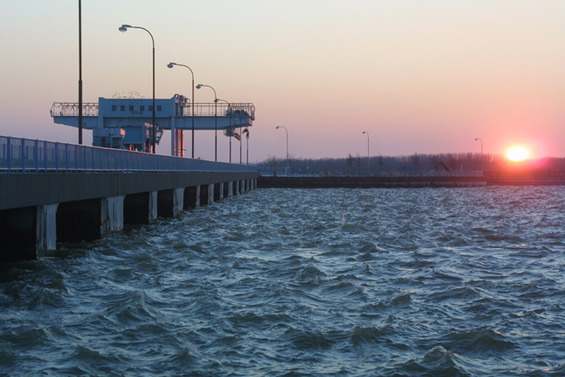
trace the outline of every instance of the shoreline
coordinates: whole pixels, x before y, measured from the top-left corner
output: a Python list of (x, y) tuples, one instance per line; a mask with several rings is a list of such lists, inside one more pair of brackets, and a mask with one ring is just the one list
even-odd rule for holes
[(343, 177), (329, 176), (259, 176), (258, 181), (258, 188), (412, 188), (435, 187), (472, 187), (499, 186), (532, 186), (565, 185), (565, 177), (550, 177), (518, 176), (506, 175), (504, 176), (410, 176), (394, 176), (390, 177), (350, 176)]

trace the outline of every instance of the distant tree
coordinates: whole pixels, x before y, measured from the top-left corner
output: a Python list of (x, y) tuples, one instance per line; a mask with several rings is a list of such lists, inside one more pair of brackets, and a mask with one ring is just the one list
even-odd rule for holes
[(355, 157), (357, 163), (358, 171), (358, 175), (361, 175), (361, 158), (359, 154), (357, 154), (356, 159)]
[(384, 160), (383, 156), (379, 155), (377, 158), (377, 163), (379, 167), (380, 172), (382, 172), (384, 171), (385, 159)]
[(277, 161), (276, 157), (272, 156), (269, 155), (265, 162), (268, 167), (269, 167), (272, 174), (276, 174), (276, 171)]
[(422, 157), (416, 153), (415, 154), (411, 156), (411, 161), (415, 172), (418, 173), (419, 173), (420, 166), (422, 159)]
[(348, 168), (347, 174), (350, 175), (353, 168), (353, 164), (354, 158), (351, 154), (348, 154), (348, 156), (346, 160), (346, 164)]

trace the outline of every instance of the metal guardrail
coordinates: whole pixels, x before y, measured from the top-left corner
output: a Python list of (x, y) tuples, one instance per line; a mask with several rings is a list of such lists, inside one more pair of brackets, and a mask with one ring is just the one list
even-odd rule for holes
[[(217, 110), (217, 115), (227, 117), (231, 116), (235, 118), (242, 117), (250, 117), (253, 121), (255, 118), (255, 106), (251, 103), (232, 103), (228, 104), (221, 102), (216, 103), (216, 107), (214, 103), (195, 103), (195, 116), (205, 116), (209, 117), (214, 116)], [(190, 104), (182, 105), (183, 111), (182, 116), (192, 116), (191, 111)]]
[[(55, 102), (52, 106), (50, 113), (52, 117), (59, 116), (78, 116), (79, 104), (74, 102)], [(83, 103), (82, 108), (83, 112), (83, 116), (88, 117), (97, 117), (99, 112), (99, 107), (98, 103)]]
[[(215, 103), (194, 103), (195, 116), (201, 116), (210, 117), (215, 115), (217, 110), (217, 116), (233, 116), (234, 118), (243, 117), (250, 117), (253, 121), (255, 118), (255, 106), (251, 103), (232, 103), (228, 104), (221, 102)], [(79, 108), (78, 103), (72, 102), (54, 102), (49, 113), (53, 117), (77, 117)], [(99, 103), (84, 103), (82, 107), (84, 117), (97, 117), (99, 114)], [(182, 111), (181, 116), (188, 117), (192, 115), (191, 103), (189, 102), (181, 106)]]
[(243, 172), (256, 172), (257, 168), (253, 166), (208, 161), (152, 154), (141, 152), (79, 145), (11, 137), (0, 136), (0, 172), (4, 173), (17, 172), (139, 172), (180, 171), (220, 171)]

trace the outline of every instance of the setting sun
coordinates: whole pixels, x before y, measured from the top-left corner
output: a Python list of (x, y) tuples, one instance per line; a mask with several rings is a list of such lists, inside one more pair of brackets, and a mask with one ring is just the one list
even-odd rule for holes
[(512, 161), (517, 162), (523, 161), (529, 158), (530, 157), (530, 153), (529, 149), (523, 146), (519, 145), (515, 145), (508, 148), (506, 152), (506, 158)]

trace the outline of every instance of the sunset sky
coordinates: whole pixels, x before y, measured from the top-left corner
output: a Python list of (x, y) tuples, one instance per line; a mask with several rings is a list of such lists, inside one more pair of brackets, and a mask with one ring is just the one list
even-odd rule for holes
[[(96, 102), (99, 98), (135, 92), (146, 98), (151, 97), (151, 46), (149, 36), (140, 29), (119, 33), (120, 24), (141, 25), (152, 32), (156, 45), (156, 90), (158, 98), (169, 98), (178, 93), (190, 96), (189, 71), (180, 68), (168, 69), (165, 65), (171, 61), (191, 66), (198, 82), (215, 86), (219, 97), (232, 102), (254, 102), (257, 117), (250, 136), (250, 161), (260, 161), (270, 156), (285, 157), (286, 149), (284, 130), (274, 128), (278, 125), (288, 127), (290, 155), (301, 158), (345, 157), (349, 154), (366, 156), (367, 140), (364, 130), (370, 133), (371, 155), (402, 155), (420, 153), (480, 152), (477, 136), (483, 140), (486, 153), (502, 154), (509, 145), (519, 143), (531, 148), (532, 157), (565, 157), (565, 1), (559, 0), (246, 0), (83, 0), (83, 77), (85, 102)], [(0, 16), (0, 135), (77, 142), (77, 129), (54, 124), (49, 114), (53, 101), (78, 102), (78, 0), (30, 0), (25, 2), (2, 0)], [(213, 131), (196, 133), (196, 156), (213, 160), (214, 148)], [(212, 91), (196, 90), (196, 102), (212, 102)], [(227, 160), (227, 137), (220, 136), (219, 160)], [(168, 155), (170, 148), (166, 137), (157, 151)], [(186, 147), (190, 149), (190, 132), (186, 133)]]

